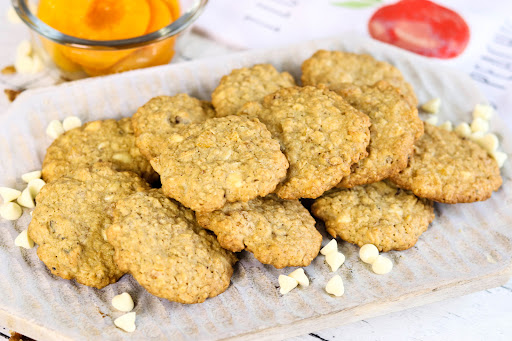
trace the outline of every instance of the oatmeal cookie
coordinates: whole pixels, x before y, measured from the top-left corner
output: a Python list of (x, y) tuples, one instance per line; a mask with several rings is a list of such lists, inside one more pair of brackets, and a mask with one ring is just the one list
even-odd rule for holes
[(75, 279), (79, 283), (97, 288), (101, 288), (118, 280), (124, 273), (113, 263), (114, 249), (105, 239), (105, 230), (112, 222), (112, 212), (116, 201), (134, 192), (149, 189), (148, 185), (133, 172), (119, 172), (111, 168), (111, 164), (97, 163), (91, 166), (77, 169), (71, 173), (45, 185), (35, 199), (37, 204), (28, 228), (29, 235), (38, 245), (37, 254), (54, 275), (67, 279)]
[(368, 156), (352, 166), (352, 173), (344, 178), (337, 186), (345, 188), (376, 182), (396, 174), (407, 166), (409, 156), (412, 154), (414, 141), (418, 139), (423, 133), (423, 124), (418, 115), (416, 107), (412, 107), (407, 104), (397, 89), (385, 81), (380, 81), (374, 85), (368, 86), (357, 86), (353, 84), (346, 83), (336, 86), (335, 91), (354, 107), (369, 116), (371, 122), (370, 131), (370, 142), (368, 148)]
[(292, 266), (308, 266), (317, 255), (321, 246), (322, 237), (315, 227), (315, 220), (298, 200), (283, 200), (274, 195), (270, 195), (263, 198), (257, 198), (245, 203), (238, 202), (225, 205), (222, 209), (208, 213), (196, 213), (196, 217), (199, 224), (215, 233), (220, 244), (224, 248), (236, 252), (241, 251), (245, 249), (253, 253), (256, 259), (265, 264), (270, 264), (277, 268)]
[(282, 89), (265, 97), (262, 103), (256, 102), (246, 103), (238, 114), (256, 117), (267, 126), (272, 134), (281, 144), (281, 148), (287, 157), (290, 165), (286, 180), (278, 186), (276, 192), (282, 199), (316, 198), (329, 189), (338, 184), (341, 178), (349, 174), (351, 165), (367, 155), (366, 148), (369, 142), (370, 136), (369, 128), (370, 122), (368, 116), (353, 108), (340, 96), (324, 87), (320, 88), (309, 86)]
[(382, 181), (367, 185), (359, 186), (349, 189), (333, 189), (320, 198), (316, 200), (312, 207), (313, 214), (324, 221), (328, 232), (334, 237), (338, 236), (345, 241), (361, 246), (365, 244), (373, 244), (381, 251), (404, 250), (414, 246), (421, 234), (427, 230), (428, 226), (434, 219), (434, 213), (433, 204), (430, 200), (418, 198), (410, 192), (398, 188), (388, 181)]
[(316, 85), (323, 84), (329, 87), (335, 86), (341, 83), (353, 83), (357, 85), (371, 85), (381, 80), (386, 80), (392, 85), (400, 89), (406, 100), (412, 107), (416, 107), (418, 103), (416, 96), (411, 85), (405, 81), (401, 73), (398, 69), (386, 62), (375, 60), (372, 56), (365, 54), (357, 54), (348, 52), (319, 50), (302, 64), (302, 81), (303, 85)]
[(46, 182), (50, 182), (70, 173), (75, 169), (88, 166), (98, 162), (109, 162), (115, 165), (116, 169), (134, 172), (150, 182), (157, 180), (158, 176), (154, 171), (148, 161), (141, 153), (135, 144), (135, 140), (130, 117), (119, 120), (112, 119), (89, 122), (80, 127), (71, 130), (58, 137), (49, 147), (42, 166), (42, 177)]
[(444, 203), (465, 203), (486, 200), (501, 186), (502, 182), (498, 165), (494, 159), (482, 148), (474, 142), (438, 127), (425, 123), (425, 133), (415, 144), (415, 152), (406, 168), (396, 175), (389, 178), (399, 187), (410, 190), (417, 196)]
[(222, 207), (226, 202), (245, 201), (273, 192), (280, 181), (284, 179), (289, 164), (280, 148), (278, 141), (274, 140), (264, 124), (254, 118), (227, 116), (220, 118), (213, 118), (201, 123), (188, 125), (168, 137), (164, 144), (156, 145), (152, 134), (140, 135), (137, 142), (143, 150), (153, 148), (156, 156), (149, 161), (160, 175), (164, 193), (195, 211), (213, 211)]
[(151, 294), (176, 302), (192, 304), (202, 302), (223, 292), (228, 288), (236, 259), (232, 253), (221, 248), (215, 237), (198, 225), (191, 210), (184, 207), (175, 201), (164, 196), (160, 189), (152, 189), (148, 191), (136, 193), (118, 201), (114, 211), (114, 222), (107, 230), (107, 238), (115, 250), (114, 259), (120, 270), (128, 272)]
[(254, 101), (261, 101), (264, 96), (274, 92), (278, 89), (295, 86), (295, 82), (292, 76), (287, 72), (279, 73), (271, 64), (260, 64), (247, 68), (235, 69), (229, 75), (223, 76), (219, 84), (212, 94), (212, 103), (219, 117), (236, 114), (239, 109), (247, 102)]

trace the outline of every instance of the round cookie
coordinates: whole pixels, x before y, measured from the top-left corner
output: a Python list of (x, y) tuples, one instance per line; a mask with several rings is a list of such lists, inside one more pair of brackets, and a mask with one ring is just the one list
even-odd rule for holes
[(156, 156), (149, 161), (160, 175), (164, 193), (195, 211), (213, 211), (222, 207), (226, 202), (245, 201), (273, 192), (278, 184), (285, 176), (289, 165), (277, 141), (271, 138), (271, 134), (264, 125), (254, 118), (228, 116), (220, 118), (213, 118), (201, 123), (188, 125), (168, 137), (164, 143), (156, 144), (152, 134), (140, 135), (137, 142), (143, 149), (152, 149)]
[(418, 103), (416, 96), (412, 87), (409, 83), (405, 81), (400, 71), (390, 64), (385, 62), (376, 60), (372, 56), (365, 54), (357, 54), (348, 52), (319, 50), (311, 57), (303, 62), (302, 67), (302, 76), (301, 78), (303, 85), (318, 85), (323, 84), (330, 88), (341, 83), (353, 83), (357, 85), (371, 85), (381, 80), (387, 81), (392, 85), (400, 89), (406, 100), (412, 107), (416, 107)]
[(257, 198), (245, 203), (240, 202), (227, 204), (222, 209), (207, 213), (196, 212), (196, 217), (199, 224), (215, 233), (220, 244), (224, 248), (236, 252), (246, 250), (253, 253), (256, 259), (265, 264), (270, 264), (277, 268), (292, 266), (308, 266), (317, 255), (321, 246), (322, 237), (315, 227), (315, 221), (306, 208), (297, 200), (283, 200), (274, 195), (270, 195), (263, 198)]
[(350, 189), (333, 189), (320, 198), (316, 200), (312, 207), (313, 214), (324, 221), (328, 232), (334, 237), (338, 236), (342, 239), (350, 243), (356, 244), (361, 247), (365, 244), (373, 244), (381, 251), (404, 250), (414, 246), (421, 234), (427, 230), (428, 226), (434, 219), (433, 203), (429, 200), (416, 197), (411, 192), (400, 189), (385, 180), (367, 185), (355, 187)]
[(235, 69), (228, 75), (223, 76), (219, 84), (212, 94), (212, 103), (219, 117), (236, 114), (241, 107), (246, 103), (252, 101), (261, 101), (263, 97), (276, 91), (281, 88), (291, 87), (296, 85), (292, 76), (287, 72), (280, 73), (270, 64), (260, 64), (247, 68)]
[(413, 144), (423, 133), (423, 123), (418, 116), (417, 108), (408, 105), (398, 90), (385, 81), (381, 81), (371, 86), (358, 86), (347, 83), (337, 86), (335, 91), (354, 107), (369, 116), (371, 122), (370, 131), (370, 142), (368, 146), (368, 156), (352, 166), (352, 173), (341, 180), (337, 187), (349, 188), (360, 185), (376, 182), (396, 174), (407, 166), (409, 156), (413, 153)]
[(495, 160), (482, 148), (477, 144), (450, 131), (425, 123), (424, 127), (425, 133), (415, 144), (415, 153), (410, 159), (408, 166), (398, 174), (389, 178), (399, 187), (410, 190), (417, 196), (448, 204), (475, 202), (488, 199), (502, 184), (499, 167)]
[(278, 196), (284, 199), (317, 198), (327, 190), (338, 184), (341, 178), (350, 174), (350, 166), (367, 155), (366, 148), (369, 142), (370, 136), (369, 128), (370, 122), (368, 117), (351, 106), (337, 94), (323, 87), (319, 88), (308, 86), (282, 89), (265, 97), (262, 103), (252, 102), (245, 104), (238, 114), (256, 117), (268, 127), (272, 134), (281, 143), (281, 148), (288, 159), (290, 166), (285, 181), (278, 186), (276, 192)]
[(109, 162), (115, 165), (116, 169), (134, 172), (150, 182), (157, 180), (158, 176), (154, 171), (148, 161), (141, 153), (135, 144), (135, 139), (130, 118), (124, 118), (120, 120), (109, 119), (89, 122), (80, 127), (71, 130), (56, 138), (48, 149), (42, 167), (42, 177), (46, 182), (50, 182), (70, 173), (75, 169), (88, 166), (98, 162)]
[(151, 294), (177, 302), (190, 304), (202, 302), (223, 292), (228, 288), (236, 259), (232, 253), (221, 248), (215, 237), (198, 225), (194, 218), (194, 213), (173, 200), (165, 197), (160, 189), (152, 189), (148, 191), (136, 193), (119, 201), (114, 211), (114, 222), (107, 230), (107, 238), (115, 250), (114, 259), (120, 270), (128, 272)]
[(112, 222), (112, 211), (117, 200), (138, 191), (146, 190), (150, 187), (133, 172), (119, 172), (111, 168), (111, 164), (97, 163), (91, 166), (78, 169), (44, 186), (36, 198), (37, 204), (28, 228), (28, 234), (38, 245), (37, 254), (54, 275), (67, 279), (75, 279), (79, 283), (89, 286), (100, 288), (117, 281), (124, 273), (113, 262), (114, 249), (105, 239), (105, 230)]

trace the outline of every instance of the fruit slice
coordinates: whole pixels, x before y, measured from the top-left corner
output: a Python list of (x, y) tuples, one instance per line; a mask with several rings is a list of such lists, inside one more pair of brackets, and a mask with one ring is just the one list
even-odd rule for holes
[(371, 36), (376, 39), (425, 56), (443, 58), (452, 58), (461, 54), (467, 46), (470, 36), (469, 27), (460, 15), (449, 9), (427, 0), (403, 0), (393, 4), (384, 6), (377, 10), (369, 21), (368, 28)]
[(147, 27), (146, 33), (150, 33), (158, 30), (170, 24), (173, 20), (170, 10), (166, 3), (162, 0), (147, 0), (150, 9), (151, 17), (148, 28)]

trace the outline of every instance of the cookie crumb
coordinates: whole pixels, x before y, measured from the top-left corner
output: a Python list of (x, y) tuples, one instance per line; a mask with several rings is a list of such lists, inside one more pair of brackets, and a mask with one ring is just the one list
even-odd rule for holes
[(16, 74), (16, 70), (14, 65), (7, 65), (9, 66), (5, 66), (0, 72), (1, 74), (5, 75), (9, 75)]
[(13, 102), (18, 96), (20, 94), (25, 90), (18, 90), (8, 89), (4, 89), (4, 92), (9, 102)]

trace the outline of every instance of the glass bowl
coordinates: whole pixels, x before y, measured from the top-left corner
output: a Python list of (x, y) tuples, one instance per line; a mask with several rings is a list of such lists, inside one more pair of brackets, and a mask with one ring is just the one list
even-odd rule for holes
[(58, 69), (63, 77), (70, 80), (90, 76), (104, 75), (169, 63), (175, 53), (175, 38), (194, 22), (202, 12), (208, 0), (177, 0), (180, 8), (170, 12), (174, 20), (168, 25), (156, 31), (129, 39), (111, 40), (94, 40), (84, 39), (65, 34), (49, 26), (36, 16), (38, 1), (22, 0), (12, 0), (12, 5), (23, 22), (31, 29), (34, 48), (36, 52), (48, 66)]

